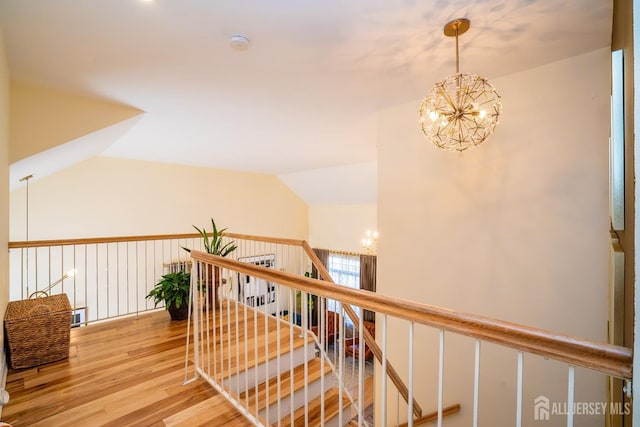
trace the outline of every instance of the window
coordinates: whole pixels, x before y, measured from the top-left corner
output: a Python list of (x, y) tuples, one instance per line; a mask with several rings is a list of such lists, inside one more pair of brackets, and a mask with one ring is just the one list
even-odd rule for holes
[[(360, 260), (359, 256), (330, 253), (327, 266), (329, 273), (336, 284), (346, 286), (355, 289), (360, 289)], [(340, 304), (334, 300), (327, 300), (327, 309), (334, 311), (340, 311)], [(354, 311), (360, 316), (360, 308), (353, 306)], [(351, 318), (346, 317), (346, 324), (352, 324)]]

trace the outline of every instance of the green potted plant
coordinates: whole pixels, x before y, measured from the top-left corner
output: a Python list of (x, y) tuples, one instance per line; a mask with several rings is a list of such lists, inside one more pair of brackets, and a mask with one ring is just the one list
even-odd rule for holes
[[(212, 230), (211, 237), (204, 227), (200, 228), (194, 225), (193, 226), (203, 238), (203, 244), (204, 248), (207, 253), (220, 256), (225, 257), (237, 249), (237, 246), (233, 240), (223, 244), (224, 232), (228, 229), (226, 228), (218, 229), (213, 218), (211, 218)], [(210, 304), (215, 304), (217, 301), (217, 288), (220, 283), (220, 269), (216, 266), (208, 266), (206, 274), (207, 274), (209, 301)], [(182, 248), (188, 252), (192, 251), (188, 248)], [(215, 289), (211, 285), (215, 283)]]
[(189, 307), (188, 301), (190, 288), (190, 274), (183, 271), (179, 271), (163, 275), (162, 277), (146, 297), (148, 299), (153, 299), (156, 307), (159, 304), (164, 302), (166, 310), (168, 310), (172, 320), (187, 320)]
[[(316, 304), (318, 297), (315, 295), (307, 294), (307, 308), (308, 326), (317, 326), (318, 317), (317, 312), (317, 308)], [(296, 290), (296, 303), (297, 315), (295, 321), (297, 325), (301, 325), (303, 309), (302, 300), (302, 291)], [(310, 277), (308, 276), (305, 274), (306, 277)]]

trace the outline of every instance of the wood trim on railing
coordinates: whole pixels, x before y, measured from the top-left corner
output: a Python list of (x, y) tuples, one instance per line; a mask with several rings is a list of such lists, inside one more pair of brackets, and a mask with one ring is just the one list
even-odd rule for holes
[[(326, 268), (308, 243), (304, 240), (302, 246), (321, 276), (325, 281), (335, 285), (335, 283)], [(409, 403), (409, 391), (407, 386), (402, 380), (400, 376), (392, 364), (387, 359), (387, 374), (394, 384), (405, 401)], [(375, 339), (367, 329), (363, 328), (363, 337), (367, 346), (370, 348), (375, 358), (382, 364), (383, 354), (382, 350), (375, 340)], [(343, 304), (343, 308), (357, 329), (359, 324), (359, 318), (351, 306), (347, 304)], [(413, 412), (416, 417), (421, 417), (422, 413), (422, 409), (415, 398), (413, 400)]]
[(263, 242), (280, 244), (287, 245), (301, 246), (303, 244), (304, 240), (280, 238), (261, 236), (256, 236), (243, 234), (231, 233), (224, 233), (224, 236), (231, 238), (249, 240), (259, 241)]
[(630, 348), (595, 342), (584, 339), (473, 314), (455, 311), (443, 308), (401, 299), (366, 291), (339, 286), (319, 280), (261, 267), (192, 250), (191, 255), (193, 259), (236, 271), (320, 296), (359, 306), (372, 311), (389, 315), (444, 330), (499, 344), (508, 347), (594, 370), (623, 379), (631, 379), (633, 352)]
[[(125, 236), (103, 237), (71, 239), (49, 240), (21, 241), (9, 242), (9, 249), (28, 248), (52, 246), (61, 246), (128, 242), (139, 241), (166, 240), (201, 238), (200, 234), (196, 233), (184, 233), (182, 234), (144, 235), (140, 236)], [(224, 233), (224, 236), (234, 239), (252, 240), (270, 243), (301, 246), (303, 240), (290, 239), (260, 236), (253, 236), (244, 234), (228, 233)]]

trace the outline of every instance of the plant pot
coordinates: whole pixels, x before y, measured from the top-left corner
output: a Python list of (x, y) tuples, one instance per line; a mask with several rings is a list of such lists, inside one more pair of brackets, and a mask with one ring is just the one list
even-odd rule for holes
[(169, 313), (171, 317), (171, 320), (186, 320), (188, 317), (189, 310), (189, 306), (187, 303), (183, 303), (180, 308), (176, 308), (174, 303), (171, 303), (171, 304), (168, 308)]
[(209, 303), (209, 307), (213, 308), (217, 305), (218, 299), (218, 289), (220, 285), (220, 267), (211, 265), (206, 265), (207, 288), (206, 292), (208, 295)]

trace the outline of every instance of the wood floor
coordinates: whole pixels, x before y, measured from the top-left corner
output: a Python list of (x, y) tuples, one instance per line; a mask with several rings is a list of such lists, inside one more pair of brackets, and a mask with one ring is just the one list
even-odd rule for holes
[(171, 322), (167, 313), (163, 311), (142, 315), (138, 319), (128, 318), (72, 330), (69, 359), (35, 368), (9, 371), (6, 388), (10, 394), (10, 403), (3, 407), (2, 420), (14, 426), (102, 426), (245, 426), (250, 424), (234, 407), (201, 379), (183, 386), (186, 327), (186, 321)]

